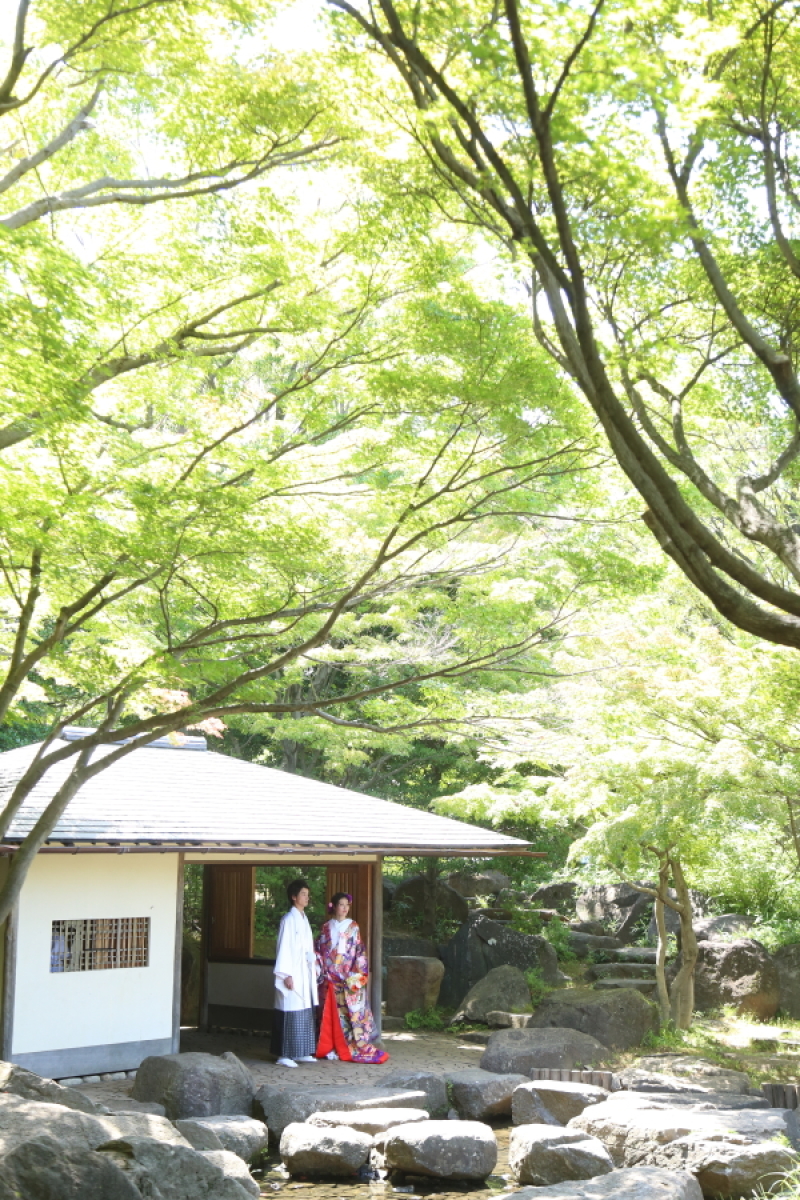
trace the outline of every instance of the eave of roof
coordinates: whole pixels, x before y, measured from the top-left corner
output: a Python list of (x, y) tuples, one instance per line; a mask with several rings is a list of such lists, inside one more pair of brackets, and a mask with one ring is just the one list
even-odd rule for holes
[[(165, 742), (132, 752), (82, 786), (47, 842), (52, 851), (79, 853), (101, 848), (123, 852), (212, 851), (220, 853), (331, 854), (433, 855), (455, 857), (529, 853), (526, 841), (453, 819), (212, 752), (186, 753)], [(67, 759), (53, 767), (33, 790), (15, 818), (4, 842), (10, 848), (22, 841), (67, 774), (71, 763)], [(0, 753), (0, 808), (38, 748), (30, 746)]]

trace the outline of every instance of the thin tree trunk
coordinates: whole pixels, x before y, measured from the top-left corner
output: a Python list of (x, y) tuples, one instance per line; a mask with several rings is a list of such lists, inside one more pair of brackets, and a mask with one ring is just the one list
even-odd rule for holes
[(698, 953), (697, 943), (692, 924), (693, 915), (691, 897), (685, 880), (680, 862), (676, 856), (672, 856), (672, 874), (677, 900), (674, 906), (679, 914), (681, 929), (682, 964), (670, 989), (670, 1004), (672, 1021), (677, 1029), (689, 1029), (692, 1023), (694, 1007), (694, 974)]
[(667, 934), (665, 918), (665, 898), (668, 892), (669, 872), (669, 856), (659, 854), (659, 871), (654, 904), (654, 912), (658, 938), (657, 945), (656, 972), (657, 996), (662, 1022), (667, 1024), (671, 1019), (670, 997), (666, 982), (665, 968), (667, 949)]

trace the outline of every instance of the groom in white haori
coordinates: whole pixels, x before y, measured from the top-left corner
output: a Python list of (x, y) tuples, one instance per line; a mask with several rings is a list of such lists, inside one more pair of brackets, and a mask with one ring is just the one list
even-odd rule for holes
[(308, 884), (300, 878), (289, 884), (287, 890), (290, 907), (280, 922), (274, 970), (275, 982), (275, 1001), (271, 1047), (278, 1060), (278, 1065), (296, 1067), (299, 1062), (316, 1062), (316, 1042), (315, 1011), (318, 1001), (315, 952), (312, 931), (304, 911), (310, 899)]

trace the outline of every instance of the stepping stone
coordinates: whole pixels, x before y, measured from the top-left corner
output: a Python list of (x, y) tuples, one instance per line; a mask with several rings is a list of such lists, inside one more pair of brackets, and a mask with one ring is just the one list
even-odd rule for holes
[(308, 1124), (325, 1127), (346, 1126), (374, 1137), (402, 1124), (429, 1121), (428, 1113), (423, 1110), (410, 1108), (373, 1108), (360, 1110), (337, 1110), (313, 1113), (308, 1119)]
[(609, 1091), (589, 1084), (543, 1080), (536, 1080), (516, 1087), (512, 1097), (512, 1119), (514, 1125), (533, 1124), (552, 1124), (565, 1125), (574, 1117), (580, 1115), (588, 1106), (605, 1102), (609, 1097)]
[(479, 1121), (492, 1117), (511, 1114), (512, 1108), (512, 1098), (515, 1088), (527, 1082), (527, 1077), (522, 1074), (499, 1074), (477, 1068), (458, 1072), (448, 1075), (447, 1079), (452, 1095), (453, 1104), (461, 1119)]
[(285, 1127), (280, 1137), (280, 1153), (283, 1164), (292, 1175), (334, 1176), (343, 1177), (355, 1175), (366, 1162), (372, 1146), (372, 1136), (345, 1126), (325, 1127), (310, 1124), (292, 1123)]
[(522, 1183), (532, 1184), (539, 1187), (571, 1180), (584, 1180), (611, 1173), (614, 1168), (610, 1155), (601, 1141), (580, 1131), (564, 1129), (542, 1124), (526, 1124), (512, 1130), (509, 1148), (509, 1166), (512, 1174)]
[(474, 1121), (458, 1121), (442, 1120), (395, 1127), (378, 1144), (378, 1149), (383, 1153), (386, 1166), (389, 1170), (398, 1170), (411, 1174), (458, 1180), (483, 1180), (494, 1171), (497, 1160), (497, 1145), (494, 1133), (488, 1125)]

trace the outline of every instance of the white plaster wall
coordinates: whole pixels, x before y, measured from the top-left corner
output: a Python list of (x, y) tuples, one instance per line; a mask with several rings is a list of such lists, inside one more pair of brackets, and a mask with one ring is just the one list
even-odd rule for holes
[[(21, 891), (18, 922), (13, 1039), (13, 1054), (171, 1037), (179, 856), (156, 854), (114, 854), (38, 855)], [(51, 924), (53, 920), (150, 916), (150, 950), (148, 967), (50, 973)]]
[(208, 966), (208, 1003), (253, 1008), (274, 1009), (274, 976), (272, 964), (261, 964), (211, 962)]

